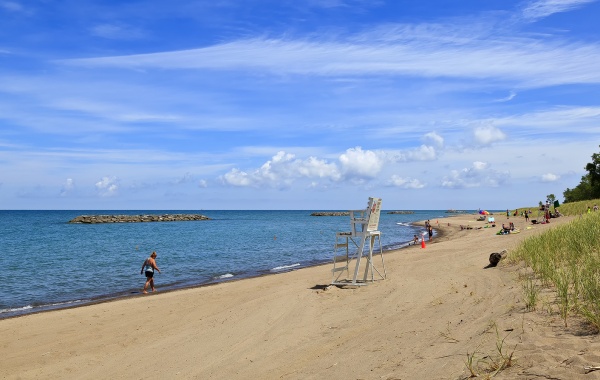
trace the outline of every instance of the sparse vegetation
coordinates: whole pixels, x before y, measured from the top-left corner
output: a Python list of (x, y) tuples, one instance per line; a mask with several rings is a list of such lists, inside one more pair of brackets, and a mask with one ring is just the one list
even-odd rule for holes
[(553, 288), (556, 292), (558, 310), (566, 326), (570, 314), (575, 313), (585, 318), (591, 325), (600, 331), (600, 211), (588, 213), (586, 209), (600, 202), (593, 201), (575, 202), (561, 206), (561, 213), (568, 215), (581, 215), (570, 222), (549, 230), (539, 235), (528, 238), (512, 252), (510, 259), (514, 261), (524, 261), (526, 265), (532, 269), (535, 277), (526, 279), (524, 285), (525, 301), (527, 309), (532, 310), (537, 302), (539, 289), (535, 289), (535, 281), (539, 281), (541, 285)]
[(489, 379), (497, 375), (501, 371), (512, 366), (513, 362), (514, 349), (511, 351), (507, 351), (505, 347), (505, 341), (510, 334), (510, 332), (502, 338), (495, 323), (491, 326), (495, 328), (496, 338), (495, 347), (496, 345), (496, 352), (488, 355), (478, 356), (482, 355), (479, 351), (479, 346), (472, 352), (467, 352), (467, 357), (465, 364), (470, 373), (469, 378), (484, 376)]
[(534, 275), (527, 275), (523, 282), (523, 289), (525, 296), (525, 302), (527, 310), (531, 311), (535, 310), (539, 299), (539, 287), (536, 285)]

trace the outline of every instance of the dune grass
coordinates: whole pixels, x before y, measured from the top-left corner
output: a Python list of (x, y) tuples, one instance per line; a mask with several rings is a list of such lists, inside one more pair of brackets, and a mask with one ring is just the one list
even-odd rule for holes
[[(592, 208), (592, 213), (594, 205), (598, 205), (600, 208), (600, 199), (592, 199), (592, 200), (567, 203), (560, 205), (559, 210), (563, 215), (572, 216), (586, 214), (588, 207)], [(532, 210), (532, 216), (535, 218), (539, 210), (539, 205), (524, 207), (518, 208), (519, 211), (528, 210)], [(554, 207), (551, 205), (551, 211), (554, 212)]]
[[(600, 202), (590, 201), (588, 202), (577, 202), (561, 206), (560, 211), (566, 215), (580, 215), (571, 222), (549, 230), (539, 235), (528, 238), (511, 253), (510, 260), (523, 261), (532, 269), (535, 277), (541, 285), (552, 287), (556, 291), (558, 307), (561, 317), (567, 326), (568, 316), (574, 313), (583, 317), (600, 332), (600, 211), (587, 214), (587, 206), (592, 207)], [(529, 283), (526, 294), (532, 304), (535, 300), (530, 298), (534, 296)]]

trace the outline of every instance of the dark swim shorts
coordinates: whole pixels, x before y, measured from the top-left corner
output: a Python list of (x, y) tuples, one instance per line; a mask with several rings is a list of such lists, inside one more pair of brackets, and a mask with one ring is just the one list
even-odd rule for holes
[(154, 272), (150, 271), (146, 271), (145, 274), (145, 276), (149, 279), (153, 278), (153, 276)]

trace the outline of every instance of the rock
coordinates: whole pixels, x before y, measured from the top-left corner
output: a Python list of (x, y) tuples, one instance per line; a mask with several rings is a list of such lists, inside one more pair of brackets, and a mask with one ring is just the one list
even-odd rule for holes
[(311, 213), (311, 216), (348, 216), (351, 214), (348, 212), (315, 212)]
[(69, 223), (81, 223), (85, 224), (108, 223), (127, 223), (150, 222), (181, 221), (188, 221), (211, 220), (207, 217), (199, 214), (166, 214), (164, 215), (85, 215), (79, 216), (69, 221)]

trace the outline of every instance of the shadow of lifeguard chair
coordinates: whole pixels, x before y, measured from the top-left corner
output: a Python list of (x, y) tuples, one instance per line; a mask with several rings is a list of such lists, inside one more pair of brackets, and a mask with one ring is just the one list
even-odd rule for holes
[[(338, 285), (362, 286), (375, 281), (375, 272), (377, 275), (377, 279), (385, 279), (387, 275), (386, 273), (380, 237), (381, 234), (378, 228), (381, 206), (381, 199), (369, 197), (368, 208), (361, 210), (350, 210), (350, 219), (351, 231), (345, 232), (337, 232), (334, 250), (333, 267), (332, 272), (333, 276), (331, 284)], [(375, 267), (373, 257), (376, 253), (374, 248), (377, 240), (379, 253), (381, 260), (383, 274)], [(367, 260), (362, 281), (358, 277), (361, 260), (364, 256)], [(350, 269), (353, 262), (354, 266), (353, 276), (350, 278)], [(356, 251), (350, 249), (350, 241), (355, 246)], [(340, 249), (342, 250), (341, 254), (337, 254)], [(364, 249), (367, 244), (367, 250)]]

